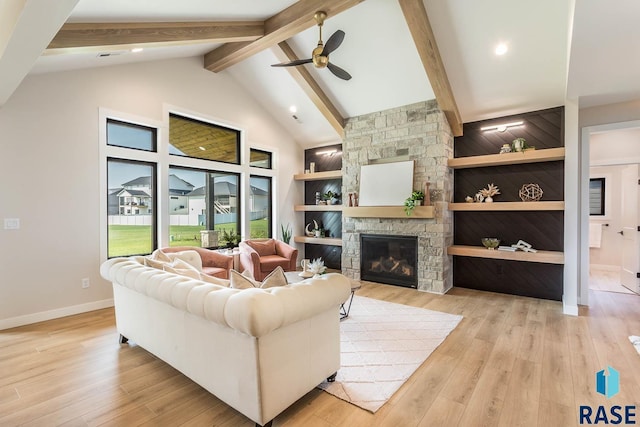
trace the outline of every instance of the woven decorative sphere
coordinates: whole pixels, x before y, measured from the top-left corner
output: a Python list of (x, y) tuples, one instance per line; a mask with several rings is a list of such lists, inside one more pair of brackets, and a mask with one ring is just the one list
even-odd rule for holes
[(543, 195), (543, 191), (538, 184), (534, 184), (530, 183), (532, 184), (527, 184), (523, 185), (519, 192), (519, 196), (523, 202), (536, 201), (540, 201)]

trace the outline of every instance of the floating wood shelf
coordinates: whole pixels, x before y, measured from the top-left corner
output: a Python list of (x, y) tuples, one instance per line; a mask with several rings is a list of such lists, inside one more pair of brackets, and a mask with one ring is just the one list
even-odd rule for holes
[(449, 210), (454, 211), (553, 211), (564, 210), (564, 201), (541, 201), (537, 202), (503, 202), (481, 203), (449, 203), (448, 206)]
[(327, 171), (303, 174), (298, 174), (294, 175), (294, 180), (299, 181), (313, 181), (320, 180), (337, 179), (342, 178), (342, 170), (334, 170), (332, 171)]
[(506, 165), (543, 162), (562, 160), (565, 158), (565, 147), (536, 150), (530, 150), (521, 152), (463, 157), (448, 159), (448, 166), (454, 169), (460, 169), (476, 167), (482, 167)]
[(339, 211), (343, 211), (343, 205), (338, 205), (295, 205), (294, 210), (298, 212), (318, 212)]
[(411, 215), (407, 216), (402, 206), (369, 206), (361, 207), (343, 207), (343, 216), (355, 218), (387, 218), (410, 219), (417, 219), (434, 218), (434, 210), (433, 206), (416, 206)]
[(447, 255), (485, 258), (518, 261), (557, 264), (564, 264), (564, 256), (563, 252), (553, 251), (543, 251), (539, 250), (534, 253), (519, 251), (511, 252), (507, 251), (491, 250), (481, 246), (454, 245), (447, 248)]
[(321, 238), (301, 236), (294, 236), (294, 242), (299, 243), (314, 244), (321, 245), (338, 246), (342, 246), (342, 238)]

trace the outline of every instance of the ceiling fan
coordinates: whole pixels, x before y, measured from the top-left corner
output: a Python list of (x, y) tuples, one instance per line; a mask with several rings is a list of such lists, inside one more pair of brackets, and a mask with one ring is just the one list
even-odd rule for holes
[(329, 54), (336, 50), (341, 44), (345, 36), (344, 31), (338, 30), (332, 34), (325, 45), (322, 40), (322, 27), (327, 15), (324, 11), (319, 11), (313, 14), (319, 28), (319, 39), (317, 47), (313, 49), (311, 58), (292, 61), (287, 63), (273, 64), (272, 67), (280, 67), (297, 66), (309, 63), (313, 63), (316, 68), (327, 68), (336, 76), (344, 80), (351, 80), (351, 75), (343, 69), (329, 62)]

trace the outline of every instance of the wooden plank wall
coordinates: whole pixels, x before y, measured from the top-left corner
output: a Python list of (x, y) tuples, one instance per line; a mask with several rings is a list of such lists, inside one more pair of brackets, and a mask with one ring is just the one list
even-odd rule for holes
[[(454, 243), (461, 245), (480, 245), (481, 237), (499, 237), (503, 244), (511, 245), (521, 239), (531, 243), (535, 249), (559, 251), (563, 250), (564, 211), (537, 211), (481, 212), (454, 212)], [(454, 286), (556, 300), (561, 300), (563, 281), (563, 265), (558, 265), (462, 257), (454, 257), (453, 270)], [(454, 149), (455, 158), (499, 153), (501, 145), (520, 137), (525, 138), (528, 144), (540, 149), (564, 146), (563, 107), (549, 109), (472, 123), (464, 124), (464, 136), (455, 138)], [(518, 191), (524, 183), (538, 183), (544, 191), (543, 200), (564, 200), (564, 160), (540, 163), (463, 169), (454, 170), (454, 202), (464, 202), (465, 196), (472, 196), (491, 182), (500, 188), (501, 194), (493, 198), (497, 202), (520, 201)], [(480, 131), (482, 127), (520, 121), (524, 124), (502, 132), (492, 132)]]

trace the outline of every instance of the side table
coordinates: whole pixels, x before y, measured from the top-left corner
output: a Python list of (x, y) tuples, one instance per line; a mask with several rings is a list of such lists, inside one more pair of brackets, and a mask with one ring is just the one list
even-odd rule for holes
[(351, 280), (351, 294), (347, 301), (342, 304), (340, 310), (340, 316), (341, 314), (340, 320), (346, 319), (349, 315), (355, 291), (361, 288), (361, 283), (352, 279)]
[[(350, 278), (351, 286), (351, 293), (349, 298), (345, 302), (341, 304), (340, 311), (340, 321), (346, 318), (349, 316), (350, 310), (355, 292), (356, 291), (361, 288), (361, 283)], [(302, 271), (292, 271), (290, 272), (285, 272), (285, 275), (289, 284), (296, 283), (306, 279), (299, 275)]]

